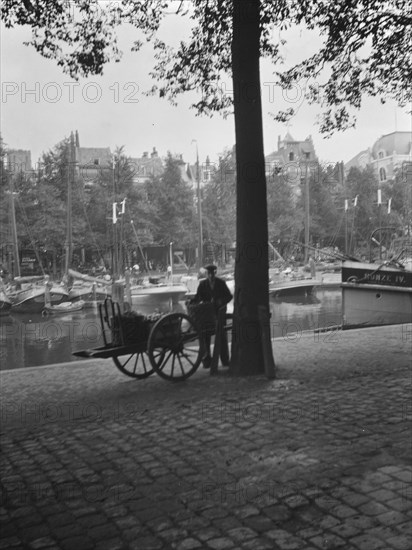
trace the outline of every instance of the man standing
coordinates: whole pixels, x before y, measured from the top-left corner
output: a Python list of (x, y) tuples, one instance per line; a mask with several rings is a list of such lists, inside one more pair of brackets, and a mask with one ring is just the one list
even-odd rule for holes
[[(204, 302), (213, 304), (216, 316), (221, 308), (226, 308), (226, 306), (232, 299), (232, 295), (225, 281), (217, 277), (216, 276), (217, 267), (214, 265), (209, 265), (205, 267), (207, 274), (207, 278), (201, 281), (198, 286), (197, 292), (194, 299), (196, 303)], [(203, 361), (204, 368), (209, 368), (211, 363), (210, 345), (211, 341), (211, 334), (205, 334), (205, 344), (206, 352)], [(222, 343), (222, 351), (226, 349), (225, 357), (222, 357), (222, 364), (228, 364), (227, 342), (225, 339)], [(226, 335), (224, 331), (224, 339)]]

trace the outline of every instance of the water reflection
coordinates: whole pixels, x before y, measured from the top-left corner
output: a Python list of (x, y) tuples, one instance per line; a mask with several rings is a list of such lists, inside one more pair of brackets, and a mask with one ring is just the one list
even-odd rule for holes
[(298, 296), (300, 295), (292, 296), (294, 295), (277, 296), (271, 297), (271, 300), (276, 303), (287, 303), (299, 306), (303, 305), (307, 305), (321, 303), (321, 299), (315, 294), (311, 294), (309, 295), (304, 295)]
[(270, 304), (272, 316), (271, 320), (272, 328), (271, 332), (273, 337), (288, 337), (292, 334), (299, 334), (305, 331), (334, 326), (341, 324), (341, 290), (328, 290), (320, 291), (318, 290), (315, 294), (307, 296), (287, 296), (279, 298), (272, 298)]
[(93, 347), (101, 342), (101, 329), (95, 312), (86, 313), (68, 314), (56, 317), (43, 317), (39, 314), (11, 314), (8, 319), (2, 319), (1, 328), (0, 348), (2, 360), (2, 369), (18, 368), (29, 366), (36, 366), (68, 361), (72, 360), (71, 353), (78, 344), (84, 347)]
[[(13, 369), (80, 360), (72, 355), (72, 351), (103, 346), (103, 336), (97, 311), (93, 310), (85, 310), (64, 315), (44, 317), (40, 315), (11, 313), (10, 315), (0, 317), (0, 347), (1, 369)], [(294, 338), (303, 331), (340, 324), (341, 320), (341, 290), (318, 291), (314, 296), (290, 296), (283, 298), (272, 298), (270, 302), (271, 314), (271, 329), (272, 337), (281, 337)], [(171, 311), (187, 311), (183, 302), (174, 304), (167, 300), (153, 299), (142, 299), (133, 307), (145, 315), (156, 311), (166, 312)]]

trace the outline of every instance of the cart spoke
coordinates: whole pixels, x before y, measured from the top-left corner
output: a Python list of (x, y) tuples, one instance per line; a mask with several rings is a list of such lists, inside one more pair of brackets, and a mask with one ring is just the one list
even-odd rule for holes
[(165, 351), (165, 349), (163, 348), (156, 348), (160, 350), (159, 351), (153, 350), (153, 355), (156, 359), (161, 356), (164, 355)]
[(181, 354), (192, 366), (192, 368), (195, 364), (187, 354), (182, 352)]
[(134, 378), (138, 379), (142, 379), (147, 377), (151, 375), (154, 371), (151, 367), (151, 365), (147, 363), (147, 356), (145, 351), (138, 351), (138, 352), (125, 355), (115, 356), (114, 355), (113, 360), (116, 366), (122, 373)]
[(148, 370), (146, 365), (145, 354), (143, 353), (141, 354), (143, 367), (145, 372), (147, 372), (147, 370)]
[[(123, 366), (125, 367), (127, 365), (134, 355), (129, 355), (128, 359), (124, 362)], [(138, 359), (139, 354), (136, 354), (136, 362)]]
[[(138, 354), (140, 353), (136, 354), (136, 357), (134, 365), (133, 373), (134, 373), (135, 375), (136, 371), (138, 365), (140, 354)], [(130, 359), (132, 357), (131, 355)], [(142, 357), (143, 359), (143, 356)], [(144, 364), (144, 361), (143, 362)]]
[(183, 375), (185, 374), (185, 370), (184, 370), (180, 356), (180, 354), (177, 355), (180, 367)]
[(168, 354), (158, 366), (159, 370), (163, 370), (167, 363), (169, 359), (173, 352), (172, 349), (171, 351), (170, 349)]
[(201, 361), (201, 345), (200, 336), (191, 318), (185, 314), (181, 313), (172, 313), (165, 316), (158, 321), (153, 328), (148, 341), (148, 352), (152, 366), (159, 375), (166, 379), (176, 381), (183, 380), (192, 375), (198, 367)]

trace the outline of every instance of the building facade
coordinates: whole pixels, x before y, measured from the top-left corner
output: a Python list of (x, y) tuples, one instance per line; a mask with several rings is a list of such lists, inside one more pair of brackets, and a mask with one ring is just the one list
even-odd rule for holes
[(404, 163), (410, 163), (412, 159), (412, 132), (393, 132), (393, 133), (382, 136), (373, 144), (371, 151), (371, 164), (380, 183), (389, 180), (393, 180), (398, 169), (401, 169)]
[(141, 157), (133, 157), (129, 159), (129, 162), (133, 172), (133, 183), (138, 184), (144, 183), (151, 177), (160, 176), (164, 170), (164, 164), (155, 147), (150, 154), (147, 151), (143, 153)]
[(265, 157), (265, 171), (268, 184), (274, 176), (281, 174), (285, 180), (290, 184), (296, 197), (301, 194), (301, 181), (305, 178), (308, 171), (310, 172), (318, 168), (318, 158), (316, 154), (312, 138), (310, 135), (304, 141), (295, 140), (288, 131), (283, 139), (278, 135), (277, 150)]
[(10, 172), (14, 173), (23, 172), (28, 173), (32, 171), (31, 151), (27, 150), (16, 149), (12, 149), (7, 151), (6, 155), (7, 161), (7, 168)]
[(376, 140), (372, 147), (365, 150), (359, 153), (345, 165), (345, 173), (347, 174), (352, 166), (363, 170), (367, 166), (371, 166), (379, 183), (383, 183), (387, 181), (392, 181), (396, 175), (397, 171), (402, 170), (404, 166), (409, 166), (412, 161), (412, 132), (397, 131), (382, 136)]
[(92, 184), (102, 173), (104, 171), (112, 170), (113, 166), (113, 156), (109, 147), (98, 148), (96, 147), (81, 147), (78, 133), (76, 130), (74, 145), (75, 149), (74, 154), (76, 168), (79, 176), (85, 185)]

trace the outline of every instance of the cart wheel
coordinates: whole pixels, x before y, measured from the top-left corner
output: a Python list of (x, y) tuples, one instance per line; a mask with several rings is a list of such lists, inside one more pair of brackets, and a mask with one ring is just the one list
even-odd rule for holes
[(199, 332), (193, 321), (188, 315), (181, 313), (172, 313), (164, 316), (153, 326), (148, 341), (148, 355), (153, 368), (160, 376), (168, 380), (175, 381), (181, 381), (192, 375), (197, 369), (200, 364), (202, 355), (202, 346)]
[(133, 353), (119, 356), (113, 356), (113, 360), (116, 366), (120, 371), (128, 376), (138, 379), (143, 379), (151, 375), (154, 371), (146, 351)]

